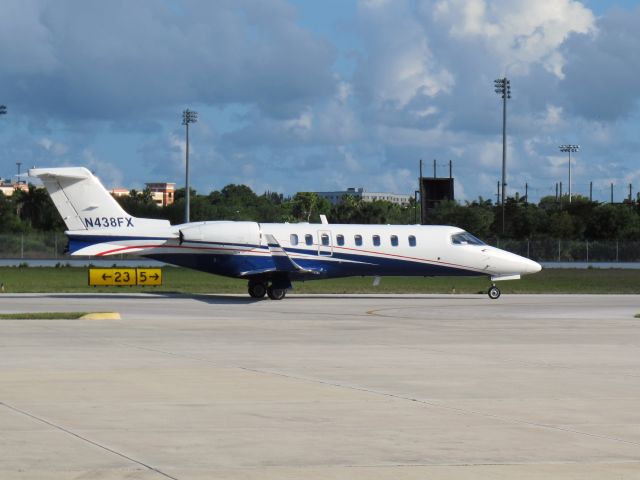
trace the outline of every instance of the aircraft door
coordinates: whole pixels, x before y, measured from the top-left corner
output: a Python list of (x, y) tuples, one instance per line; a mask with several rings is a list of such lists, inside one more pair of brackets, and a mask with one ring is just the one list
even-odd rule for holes
[(318, 248), (318, 254), (321, 256), (332, 256), (333, 252), (333, 248), (332, 235), (330, 231), (324, 230), (320, 230), (317, 232)]

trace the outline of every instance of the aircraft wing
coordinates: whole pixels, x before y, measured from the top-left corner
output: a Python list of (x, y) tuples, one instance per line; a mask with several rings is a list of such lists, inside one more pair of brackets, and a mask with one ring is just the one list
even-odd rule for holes
[(291, 272), (315, 274), (320, 274), (322, 271), (316, 270), (306, 269), (297, 264), (286, 252), (280, 245), (276, 239), (272, 234), (264, 234), (272, 257), (276, 267), (276, 271), (283, 272)]

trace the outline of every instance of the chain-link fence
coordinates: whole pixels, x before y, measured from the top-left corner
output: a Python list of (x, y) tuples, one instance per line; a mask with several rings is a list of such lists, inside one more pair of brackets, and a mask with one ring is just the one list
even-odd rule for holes
[(614, 240), (598, 241), (554, 240), (503, 240), (489, 242), (494, 246), (532, 259), (536, 261), (550, 262), (640, 262), (640, 241), (618, 241)]
[(0, 234), (0, 258), (11, 259), (56, 259), (65, 257), (64, 252), (68, 241), (66, 237), (63, 233), (31, 233), (27, 234)]
[[(532, 259), (536, 261), (549, 262), (640, 262), (640, 241), (618, 241), (614, 240), (602, 241), (551, 240), (510, 240), (501, 239), (489, 241), (491, 245)], [(67, 237), (62, 233), (31, 233), (27, 234), (0, 234), (0, 258), (9, 259), (58, 259), (69, 258), (64, 252), (67, 244)]]

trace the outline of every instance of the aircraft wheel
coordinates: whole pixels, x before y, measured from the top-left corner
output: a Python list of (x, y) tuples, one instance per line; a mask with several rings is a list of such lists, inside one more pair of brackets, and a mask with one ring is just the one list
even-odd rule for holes
[(494, 300), (499, 298), (501, 294), (501, 292), (498, 287), (497, 288), (494, 284), (488, 291), (488, 297)]
[(285, 297), (286, 293), (286, 289), (273, 288), (271, 286), (267, 288), (267, 293), (270, 299), (273, 300), (281, 300)]
[(256, 283), (250, 282), (248, 286), (248, 291), (249, 295), (253, 298), (263, 298), (267, 292), (267, 288), (265, 284), (263, 283)]

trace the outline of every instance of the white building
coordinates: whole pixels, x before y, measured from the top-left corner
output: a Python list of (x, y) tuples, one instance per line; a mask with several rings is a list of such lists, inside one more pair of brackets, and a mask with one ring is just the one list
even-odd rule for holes
[(343, 191), (316, 192), (319, 196), (328, 200), (333, 206), (341, 203), (344, 196), (349, 195), (360, 199), (365, 202), (380, 200), (388, 201), (400, 205), (408, 205), (411, 197), (408, 195), (384, 192), (369, 192), (364, 190), (364, 188), (357, 188), (351, 187)]

